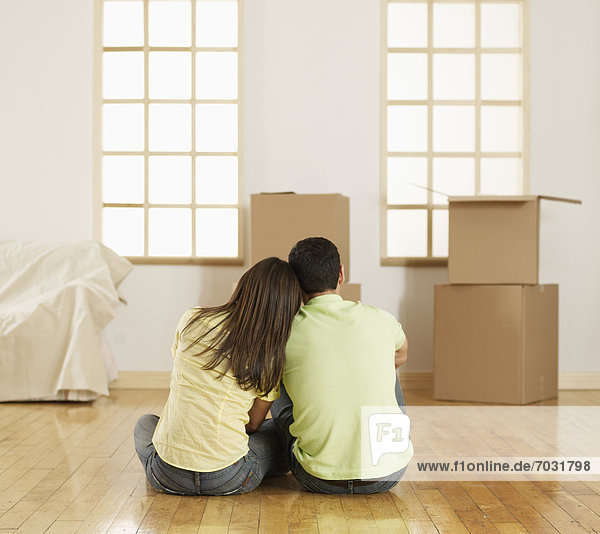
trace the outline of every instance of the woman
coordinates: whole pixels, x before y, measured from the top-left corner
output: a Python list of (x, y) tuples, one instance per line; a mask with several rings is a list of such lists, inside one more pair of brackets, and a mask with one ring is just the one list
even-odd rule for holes
[(150, 414), (141, 416), (134, 430), (135, 446), (149, 482), (155, 488), (166, 493), (189, 495), (222, 495), (246, 493), (256, 488), (267, 473), (277, 467), (278, 460), (285, 464), (286, 456), (272, 420), (263, 421), (273, 401), (279, 394), (278, 388), (282, 373), (285, 349), (293, 319), (301, 304), (301, 291), (294, 272), (286, 262), (277, 258), (268, 258), (256, 264), (243, 275), (229, 301), (224, 305), (211, 308), (196, 308), (185, 313), (180, 321), (172, 350), (174, 359), (169, 398), (160, 418)]

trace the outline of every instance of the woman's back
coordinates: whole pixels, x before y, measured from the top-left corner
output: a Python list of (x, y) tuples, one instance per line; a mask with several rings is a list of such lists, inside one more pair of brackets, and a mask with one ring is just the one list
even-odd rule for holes
[[(203, 472), (215, 471), (230, 465), (248, 452), (248, 436), (244, 428), (249, 419), (248, 412), (258, 394), (252, 390), (246, 391), (240, 388), (235, 378), (229, 373), (222, 374), (225, 362), (213, 369), (202, 368), (212, 356), (212, 352), (201, 354), (218, 330), (219, 316), (197, 322), (180, 334), (197, 310), (188, 310), (180, 321), (173, 346), (174, 365), (171, 377), (170, 394), (153, 437), (153, 442), (159, 456), (171, 465), (189, 470)], [(191, 343), (213, 326), (214, 331), (191, 348)], [(268, 397), (264, 400), (274, 400)]]

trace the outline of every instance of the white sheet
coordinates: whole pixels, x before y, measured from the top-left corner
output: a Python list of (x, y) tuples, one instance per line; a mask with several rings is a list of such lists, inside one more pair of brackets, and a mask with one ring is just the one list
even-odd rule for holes
[[(0, 401), (51, 398), (68, 398), (81, 401), (92, 394), (108, 395), (109, 368), (106, 364), (101, 332), (114, 316), (119, 301), (118, 286), (132, 269), (131, 264), (108, 248), (94, 241), (56, 244), (11, 242), (0, 242)], [(114, 378), (114, 368), (110, 373)]]

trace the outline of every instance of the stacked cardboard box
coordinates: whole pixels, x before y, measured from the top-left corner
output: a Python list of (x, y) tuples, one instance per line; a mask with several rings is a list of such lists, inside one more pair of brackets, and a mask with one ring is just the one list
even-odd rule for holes
[[(339, 194), (262, 193), (251, 195), (250, 230), (250, 259), (251, 265), (267, 257), (274, 256), (287, 260), (289, 252), (295, 243), (307, 237), (324, 237), (335, 243), (338, 248), (345, 271), (346, 279), (350, 280), (350, 241), (349, 198)], [(347, 300), (360, 301), (361, 291), (360, 284), (345, 283), (341, 289), (342, 297)]]
[(434, 395), (435, 399), (520, 404), (525, 404), (556, 397), (558, 380), (558, 285), (538, 285), (539, 229), (539, 208), (541, 199), (580, 203), (569, 199), (539, 196), (478, 196), (474, 197), (449, 197), (449, 285), (437, 285), (435, 290), (434, 335)]

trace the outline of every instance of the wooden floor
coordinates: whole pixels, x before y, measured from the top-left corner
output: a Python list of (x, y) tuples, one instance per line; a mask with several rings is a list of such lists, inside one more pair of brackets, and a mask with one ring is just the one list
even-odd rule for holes
[[(242, 496), (218, 497), (178, 497), (157, 493), (147, 484), (133, 448), (132, 431), (137, 418), (144, 413), (160, 413), (168, 392), (161, 390), (113, 390), (110, 398), (102, 398), (92, 404), (46, 403), (18, 403), (0, 404), (0, 533), (160, 533), (268, 533), (392, 532), (437, 533), (600, 532), (600, 482), (402, 482), (389, 493), (371, 496), (340, 496), (314, 495), (303, 491), (290, 475), (270, 478), (256, 491)], [(600, 405), (599, 392), (561, 392), (558, 405)], [(433, 405), (431, 390), (406, 392), (407, 405)]]

